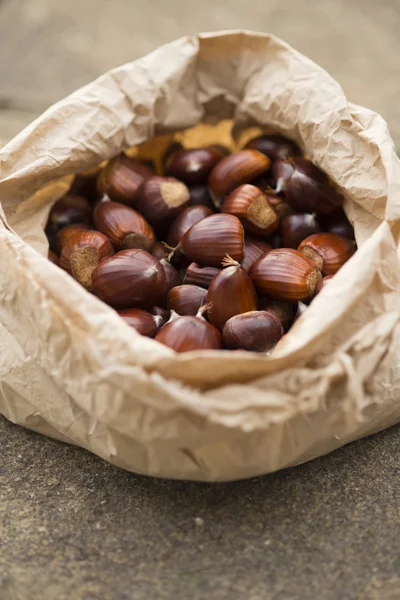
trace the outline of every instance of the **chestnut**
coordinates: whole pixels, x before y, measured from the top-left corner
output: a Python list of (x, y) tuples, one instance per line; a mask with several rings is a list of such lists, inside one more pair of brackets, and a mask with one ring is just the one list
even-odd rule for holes
[(180, 315), (196, 315), (201, 307), (206, 303), (207, 290), (195, 285), (179, 285), (170, 289), (168, 296), (168, 309), (175, 312)]
[(93, 272), (102, 261), (111, 257), (114, 255), (114, 250), (110, 241), (106, 236), (97, 231), (78, 231), (70, 236), (62, 248), (60, 259), (60, 266), (69, 273), (87, 289), (91, 289)]
[(320, 227), (315, 215), (307, 213), (295, 214), (288, 215), (280, 222), (280, 234), (282, 241), (282, 246), (285, 247), (296, 249), (303, 240), (309, 236), (320, 231)]
[(240, 349), (257, 352), (269, 352), (276, 345), (283, 335), (284, 332), (281, 324), (277, 317), (270, 313), (265, 311), (251, 311), (231, 317), (226, 323), (223, 329), (222, 340), (226, 349)]
[(224, 158), (214, 167), (209, 176), (208, 183), (212, 200), (217, 208), (221, 205), (225, 196), (241, 185), (249, 182), (266, 171), (270, 166), (270, 160), (263, 154), (255, 150), (247, 149), (229, 155)]
[(214, 277), (220, 272), (220, 269), (213, 267), (204, 267), (194, 262), (192, 262), (187, 268), (183, 280), (183, 284), (191, 284), (202, 287), (208, 289), (209, 286)]
[(205, 206), (209, 208), (214, 212), (214, 205), (210, 195), (208, 187), (205, 185), (193, 185), (189, 186), (190, 200), (190, 205), (193, 206), (197, 205), (201, 205)]
[(298, 212), (308, 212), (320, 214), (327, 214), (331, 212), (336, 208), (342, 205), (343, 199), (330, 185), (327, 176), (319, 169), (309, 161), (303, 158), (295, 157), (288, 160), (277, 159), (273, 164), (274, 175), (277, 182), (276, 193), (283, 192), (288, 203)]
[(130, 206), (134, 206), (135, 202), (135, 197), (139, 187), (144, 181), (152, 177), (153, 173), (143, 161), (137, 158), (133, 158), (121, 153), (110, 161), (101, 171), (97, 180), (97, 189), (100, 197), (106, 195), (112, 200)]
[(307, 258), (299, 252), (295, 250), (287, 248), (273, 249), (268, 253), (257, 260), (250, 269), (249, 275), (257, 291), (261, 295), (267, 295), (275, 299), (287, 300), (293, 302), (309, 298), (313, 296), (317, 285), (321, 278), (321, 274), (318, 268)]
[(82, 196), (68, 194), (56, 202), (51, 209), (49, 214), (47, 226), (56, 233), (63, 227), (76, 223), (90, 224), (92, 208), (87, 199)]
[(154, 232), (149, 224), (137, 211), (123, 204), (111, 201), (99, 203), (94, 210), (93, 215), (93, 220), (96, 228), (104, 234), (108, 236), (114, 246), (118, 249), (138, 248), (150, 251), (154, 244), (155, 238)]
[(242, 268), (247, 272), (258, 258), (271, 250), (272, 246), (258, 239), (245, 236), (244, 249), (245, 256), (241, 263)]
[(239, 263), (228, 256), (222, 261), (223, 269), (215, 276), (210, 285), (207, 294), (207, 302), (210, 306), (207, 313), (208, 320), (221, 331), (228, 320), (233, 316), (245, 312), (257, 310), (258, 304), (258, 299), (253, 284), (248, 275), (241, 267)]
[(296, 143), (281, 135), (273, 134), (275, 135), (263, 135), (255, 137), (246, 144), (245, 148), (256, 150), (264, 154), (272, 161), (279, 159), (285, 159), (291, 156), (301, 155), (302, 154), (301, 150)]
[(84, 223), (74, 223), (59, 230), (56, 236), (56, 245), (58, 252), (62, 252), (61, 251), (64, 245), (72, 235), (78, 231), (86, 231), (90, 230), (90, 227)]
[(173, 250), (172, 255), (176, 252), (177, 249), (181, 250), (186, 257), (193, 261), (205, 266), (210, 266), (219, 267), (226, 254), (229, 254), (234, 260), (241, 261), (244, 256), (244, 233), (242, 225), (237, 217), (227, 214), (215, 214), (201, 220), (193, 225), (182, 238), (178, 246)]
[(221, 212), (234, 215), (240, 220), (246, 233), (256, 236), (264, 237), (276, 231), (279, 225), (279, 218), (269, 202), (267, 197), (260, 189), (253, 185), (249, 184), (244, 184), (232, 191), (224, 201), (221, 207)]
[(190, 201), (190, 194), (186, 185), (180, 181), (172, 177), (164, 177), (154, 176), (143, 182), (138, 191), (136, 199), (136, 208), (152, 225), (157, 224), (165, 220), (174, 218), (188, 206)]
[(153, 338), (156, 334), (158, 330), (163, 324), (163, 320), (161, 316), (154, 315), (144, 310), (135, 308), (131, 309), (126, 309), (118, 311), (119, 316), (131, 327), (135, 329), (139, 333), (144, 336)]
[(347, 238), (331, 233), (316, 233), (304, 239), (299, 245), (298, 250), (305, 256), (313, 261), (317, 267), (321, 270), (324, 275), (334, 275), (354, 253), (356, 248), (355, 243)]
[(127, 249), (119, 252), (99, 265), (94, 272), (92, 278), (92, 292), (108, 304), (116, 308), (146, 307), (156, 305), (161, 301), (162, 302), (165, 295), (166, 278), (165, 273), (159, 261), (146, 251), (137, 249)]
[(223, 157), (220, 152), (210, 147), (203, 148), (183, 149), (176, 150), (169, 159), (165, 168), (165, 175), (177, 178), (188, 185), (202, 184), (207, 182), (208, 176), (212, 169)]
[(205, 206), (200, 205), (198, 206), (190, 206), (178, 215), (173, 222), (169, 231), (168, 244), (172, 247), (177, 246), (182, 238), (192, 225), (213, 214), (212, 210)]
[(177, 352), (181, 353), (189, 351), (202, 350), (217, 350), (221, 348), (221, 335), (217, 329), (200, 316), (180, 316), (172, 313), (170, 320), (158, 331), (155, 340), (168, 346)]

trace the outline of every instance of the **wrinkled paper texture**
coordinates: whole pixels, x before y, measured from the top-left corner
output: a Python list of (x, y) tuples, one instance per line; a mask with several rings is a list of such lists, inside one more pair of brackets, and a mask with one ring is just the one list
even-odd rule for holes
[[(155, 476), (203, 480), (228, 480), (255, 476), (302, 462), (400, 421), (400, 271), (398, 248), (400, 209), (400, 164), (385, 123), (379, 115), (348, 102), (339, 86), (325, 71), (274, 36), (239, 31), (182, 38), (134, 62), (115, 69), (50, 108), (0, 151), (0, 412), (14, 422), (56, 438), (82, 446), (122, 468)], [(269, 357), (250, 353), (195, 352), (181, 355), (133, 331), (112, 311), (45, 258), (47, 245), (43, 230), (51, 204), (68, 190), (74, 174), (156, 136), (195, 127), (199, 122), (214, 124), (223, 119), (233, 119), (234, 145), (247, 127), (259, 126), (268, 131), (278, 131), (297, 141), (316, 164), (325, 170), (344, 195), (346, 211), (354, 225), (360, 249), (316, 299)], [(200, 142), (214, 130), (207, 125), (194, 130)]]

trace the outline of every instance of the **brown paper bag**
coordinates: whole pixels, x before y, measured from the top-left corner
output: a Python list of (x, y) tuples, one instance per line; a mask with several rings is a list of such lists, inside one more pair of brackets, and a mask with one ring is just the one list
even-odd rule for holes
[[(0, 217), (0, 411), (10, 420), (45, 434), (81, 446), (126, 469), (155, 476), (204, 480), (227, 480), (253, 476), (302, 462), (400, 421), (400, 270), (398, 250), (400, 207), (400, 165), (385, 123), (377, 114), (349, 103), (339, 85), (321, 68), (273, 36), (240, 31), (183, 38), (161, 48), (141, 59), (113, 70), (53, 106), (1, 150)], [(217, 123), (220, 119), (233, 119), (235, 135), (245, 127), (256, 125), (286, 134), (297, 141), (316, 164), (327, 172), (346, 197), (346, 211), (354, 225), (360, 249), (316, 300), (270, 356), (215, 352), (175, 354), (172, 350), (133, 332), (112, 310), (84, 290), (66, 274), (46, 260), (47, 245), (43, 230), (51, 204), (69, 188), (72, 175), (156, 135), (192, 127), (201, 122)]]

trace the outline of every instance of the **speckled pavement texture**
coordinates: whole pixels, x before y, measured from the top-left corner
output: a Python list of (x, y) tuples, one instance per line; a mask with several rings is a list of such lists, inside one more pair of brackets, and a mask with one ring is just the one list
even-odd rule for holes
[[(400, 426), (355, 443), (306, 465), (249, 481), (219, 485), (160, 481), (125, 473), (82, 450), (39, 436), (0, 419), (0, 600), (242, 600), (400, 600)], [(377, 110), (387, 119), (394, 138), (400, 141), (400, 7), (399, 0), (265, 0), (248, 3), (241, 0), (64, 0), (0, 0), (0, 140), (5, 142), (53, 102), (101, 74), (104, 70), (139, 57), (161, 44), (187, 33), (239, 27), (274, 32), (326, 68), (341, 84), (351, 100)]]

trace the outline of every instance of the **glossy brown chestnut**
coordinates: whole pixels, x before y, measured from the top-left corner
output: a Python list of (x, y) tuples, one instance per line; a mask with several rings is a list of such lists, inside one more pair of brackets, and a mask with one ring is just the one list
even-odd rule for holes
[(205, 206), (209, 208), (214, 212), (214, 205), (211, 198), (209, 191), (208, 186), (204, 185), (195, 185), (189, 186), (190, 198), (190, 206), (201, 205)]
[(172, 319), (161, 328), (158, 332), (155, 339), (167, 346), (180, 353), (197, 350), (217, 350), (221, 348), (221, 336), (218, 330), (212, 325), (199, 316), (179, 316), (175, 314)]
[(106, 201), (98, 204), (94, 210), (93, 215), (93, 220), (96, 228), (108, 237), (117, 249), (121, 249), (136, 248), (150, 251), (154, 245), (155, 237), (153, 230), (147, 221), (135, 210), (123, 204), (111, 201)]
[(63, 245), (60, 258), (60, 266), (69, 273), (87, 289), (91, 289), (93, 272), (103, 260), (110, 258), (114, 255), (114, 250), (110, 241), (106, 236), (97, 231), (77, 231), (68, 238), (67, 242)]
[(177, 248), (181, 250), (187, 258), (204, 266), (209, 266), (220, 267), (222, 261), (227, 254), (239, 262), (244, 258), (244, 231), (242, 225), (237, 217), (227, 214), (214, 214), (194, 224), (186, 233), (181, 240)]
[(245, 236), (244, 248), (245, 256), (241, 263), (242, 268), (247, 272), (258, 258), (271, 250), (272, 246), (258, 239)]
[(49, 249), (48, 254), (48, 260), (54, 264), (58, 266), (59, 266), (59, 258), (56, 253)]
[(47, 226), (56, 233), (63, 227), (76, 223), (82, 223), (89, 224), (91, 220), (91, 215), (92, 209), (90, 204), (87, 199), (82, 196), (72, 195), (66, 195), (55, 203), (50, 211)]
[(165, 175), (177, 178), (188, 185), (193, 185), (206, 183), (209, 175), (214, 166), (223, 158), (223, 155), (218, 151), (210, 147), (202, 147), (204, 148), (182, 149), (175, 151), (168, 161), (165, 170)]
[(209, 286), (214, 277), (222, 270), (215, 267), (205, 267), (198, 264), (193, 261), (187, 268), (183, 280), (183, 284), (191, 284), (202, 287), (208, 289)]
[(301, 253), (313, 261), (317, 267), (321, 270), (324, 275), (334, 275), (354, 253), (356, 248), (353, 241), (338, 235), (331, 233), (318, 233), (308, 237), (302, 241), (298, 248)]
[(195, 285), (180, 285), (169, 290), (168, 299), (168, 309), (173, 311), (182, 316), (185, 315), (197, 315), (200, 308), (202, 306), (206, 303), (207, 290)]
[(87, 231), (91, 229), (87, 224), (83, 223), (75, 223), (62, 228), (59, 230), (56, 236), (56, 245), (59, 253), (61, 251), (63, 246), (67, 242), (71, 235), (79, 231)]
[(192, 225), (213, 214), (212, 210), (205, 206), (200, 205), (196, 206), (189, 206), (175, 218), (169, 231), (168, 244), (172, 247), (177, 246), (182, 238)]
[(297, 303), (295, 304), (285, 301), (274, 300), (268, 297), (264, 296), (259, 299), (259, 309), (270, 313), (274, 315), (280, 321), (285, 332), (287, 332), (291, 326), (294, 320), (297, 308)]
[(266, 171), (270, 166), (271, 162), (265, 155), (255, 150), (247, 149), (229, 155), (220, 161), (213, 169), (210, 174), (208, 182), (211, 196), (216, 207), (219, 207), (222, 203), (225, 196), (241, 185), (249, 182)]
[(165, 220), (173, 219), (189, 205), (190, 199), (190, 195), (189, 190), (183, 182), (171, 177), (163, 177), (155, 176), (144, 181), (138, 191), (136, 199), (136, 208), (152, 225), (157, 224)]
[(153, 338), (163, 323), (162, 317), (153, 315), (146, 311), (145, 310), (133, 308), (134, 309), (126, 309), (118, 311), (118, 313), (130, 327), (134, 328), (139, 333), (144, 336)]
[(342, 204), (343, 198), (329, 185), (328, 176), (309, 161), (300, 157), (295, 157), (288, 160), (278, 160), (273, 163), (273, 169), (275, 178), (277, 182), (276, 193), (283, 192), (287, 201), (293, 207), (295, 211), (322, 214), (327, 214), (331, 212)]
[(285, 247), (296, 249), (305, 238), (320, 231), (320, 226), (314, 214), (306, 213), (299, 214), (292, 214), (287, 216), (281, 221), (279, 229), (282, 241), (282, 246)]
[(269, 202), (267, 196), (258, 188), (250, 184), (244, 184), (235, 189), (225, 199), (221, 206), (221, 212), (234, 215), (240, 220), (246, 233), (260, 237), (264, 237), (271, 234), (276, 231), (279, 225), (279, 218)]
[(144, 181), (152, 177), (153, 173), (145, 163), (140, 159), (129, 157), (123, 153), (115, 157), (103, 168), (98, 177), (97, 182), (97, 189), (100, 197), (107, 195), (111, 200), (131, 206), (135, 205), (135, 197), (139, 187)]
[(353, 227), (349, 221), (343, 209), (339, 208), (326, 216), (321, 216), (319, 220), (320, 222), (322, 232), (323, 231), (340, 235), (349, 239), (353, 240), (355, 239)]
[(162, 258), (167, 258), (169, 253), (168, 249), (166, 247), (162, 242), (156, 241), (153, 246), (151, 252), (152, 255), (159, 260)]
[(308, 298), (314, 295), (315, 289), (321, 277), (321, 273), (312, 262), (299, 252), (295, 250), (286, 248), (271, 250), (271, 251), (257, 260), (250, 269), (249, 275), (257, 291), (261, 295), (268, 295), (272, 298), (286, 300), (294, 302)]
[(284, 331), (280, 322), (274, 315), (269, 312), (263, 311), (252, 311), (234, 316), (228, 320), (224, 327), (222, 337), (225, 348), (232, 349), (240, 349), (257, 352), (269, 352), (276, 345), (283, 335)]
[(330, 275), (323, 277), (318, 284), (316, 288), (315, 295), (319, 294), (321, 291), (329, 282), (333, 277), (333, 275)]
[(246, 144), (246, 148), (254, 149), (266, 155), (272, 161), (279, 159), (284, 159), (292, 156), (301, 155), (301, 149), (292, 141), (284, 136), (274, 134), (276, 135), (262, 135), (252, 139)]
[(157, 259), (144, 250), (128, 249), (119, 252), (112, 257), (102, 262), (93, 273), (92, 282), (92, 291), (103, 301), (116, 308), (144, 307), (158, 304), (164, 298), (166, 281), (164, 270)]
[(161, 258), (159, 261), (165, 273), (166, 279), (166, 295), (173, 287), (181, 285), (181, 280), (177, 270), (168, 260), (167, 258)]
[(208, 320), (221, 331), (228, 320), (233, 316), (238, 314), (257, 310), (258, 304), (258, 299), (253, 285), (247, 273), (241, 268), (240, 264), (227, 256), (222, 263), (223, 269), (215, 276), (210, 285), (207, 294), (207, 303), (211, 305), (207, 312)]

